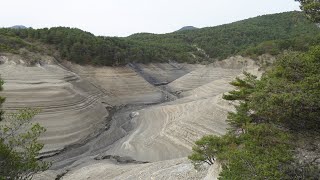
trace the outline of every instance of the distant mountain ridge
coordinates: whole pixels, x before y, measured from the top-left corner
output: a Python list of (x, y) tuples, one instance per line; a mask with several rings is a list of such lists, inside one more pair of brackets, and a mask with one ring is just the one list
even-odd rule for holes
[(13, 29), (27, 29), (27, 27), (23, 25), (15, 25), (9, 28)]
[(175, 32), (190, 30), (194, 30), (199, 28), (192, 26), (185, 26), (180, 29)]

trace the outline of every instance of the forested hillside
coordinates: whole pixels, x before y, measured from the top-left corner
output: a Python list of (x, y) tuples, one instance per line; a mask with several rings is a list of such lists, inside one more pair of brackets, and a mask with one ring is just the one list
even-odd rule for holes
[(192, 30), (193, 31), (179, 31), (171, 33), (158, 35), (146, 33), (135, 34), (125, 38), (95, 36), (88, 32), (83, 31), (79, 29), (62, 27), (38, 29), (0, 29), (0, 52), (8, 52), (19, 53), (19, 48), (25, 48), (31, 51), (42, 51), (42, 45), (46, 44), (51, 45), (59, 51), (62, 59), (66, 59), (81, 64), (108, 65), (121, 65), (131, 62), (140, 62), (144, 63), (153, 62), (163, 62), (172, 61), (193, 63), (204, 61), (212, 61), (225, 58), (232, 55), (241, 54), (249, 56), (256, 56), (265, 53), (269, 53), (275, 55), (286, 49), (299, 50), (307, 50), (309, 45), (316, 44), (320, 41), (320, 37), (318, 29), (316, 25), (308, 21), (306, 17), (300, 12), (287, 12), (285, 13), (267, 15), (219, 26)]
[[(212, 58), (216, 58), (221, 59), (231, 55), (243, 52), (247, 52), (248, 47), (255, 47), (261, 43), (266, 42), (263, 48), (268, 52), (269, 44), (276, 43), (283, 49), (291, 47), (291, 41), (301, 40), (301, 47), (293, 47), (296, 48), (303, 48), (303, 44), (311, 41), (314, 36), (319, 34), (317, 27), (313, 24), (309, 22), (303, 14), (299, 12), (290, 12), (285, 13), (261, 16), (233, 23), (214, 27), (209, 27), (191, 31), (185, 31), (161, 35), (143, 34), (138, 34), (130, 36), (129, 38), (137, 41), (149, 43), (161, 42), (162, 43), (169, 44), (178, 43), (194, 45), (201, 48)], [(279, 47), (271, 47), (275, 49)]]

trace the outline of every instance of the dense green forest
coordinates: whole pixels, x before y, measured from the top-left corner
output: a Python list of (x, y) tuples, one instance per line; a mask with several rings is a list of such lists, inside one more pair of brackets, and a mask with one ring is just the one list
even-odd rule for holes
[[(290, 12), (284, 13), (261, 16), (229, 24), (213, 27), (204, 28), (197, 30), (177, 32), (163, 35), (143, 34), (138, 34), (130, 36), (129, 38), (134, 40), (152, 43), (154, 42), (158, 42), (166, 44), (171, 43), (182, 43), (194, 45), (204, 50), (212, 58), (222, 59), (235, 54), (246, 52), (247, 48), (251, 46), (249, 50), (258, 45), (263, 46), (260, 51), (268, 51), (269, 43), (274, 43), (281, 47), (278, 49), (302, 48), (319, 34), (319, 32), (316, 26), (307, 20), (307, 19), (301, 12)], [(301, 47), (291, 47), (291, 41), (301, 41)], [(260, 44), (267, 41), (266, 45)], [(259, 54), (263, 52), (255, 52)]]
[(135, 34), (125, 38), (96, 36), (88, 32), (83, 31), (79, 29), (62, 27), (38, 29), (14, 29), (4, 28), (0, 29), (0, 52), (6, 52), (19, 53), (19, 49), (23, 47), (31, 51), (43, 51), (43, 45), (49, 45), (59, 51), (60, 58), (81, 64), (108, 65), (106, 66), (123, 65), (129, 62), (139, 62), (143, 63), (154, 62), (163, 62), (172, 61), (193, 63), (205, 61), (210, 62), (219, 59), (223, 59), (238, 54), (255, 57), (262, 54), (267, 53), (274, 55), (278, 54), (284, 50), (307, 50), (310, 45), (317, 44), (320, 40), (320, 35), (317, 26), (309, 21), (301, 12), (287, 12), (278, 14), (260, 16), (220, 26), (197, 29), (190, 31), (181, 31), (165, 34), (153, 34), (145, 33)]

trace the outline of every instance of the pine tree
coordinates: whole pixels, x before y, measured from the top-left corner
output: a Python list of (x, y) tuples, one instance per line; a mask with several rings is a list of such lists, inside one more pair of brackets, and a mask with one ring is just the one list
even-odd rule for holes
[(312, 21), (316, 23), (320, 23), (320, 1), (318, 0), (295, 0), (299, 2), (300, 2), (301, 6), (300, 5), (301, 10), (305, 12), (308, 18)]

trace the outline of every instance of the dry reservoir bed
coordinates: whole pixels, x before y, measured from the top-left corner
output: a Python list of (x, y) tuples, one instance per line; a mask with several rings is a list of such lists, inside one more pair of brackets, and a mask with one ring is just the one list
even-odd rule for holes
[(207, 134), (213, 134), (220, 135), (226, 132), (227, 125), (225, 121), (228, 112), (233, 110), (233, 105), (222, 99), (222, 94), (232, 89), (229, 82), (245, 70), (258, 73), (258, 68), (251, 60), (240, 57), (236, 57), (208, 65), (197, 65), (170, 63), (156, 64), (130, 64), (124, 67), (102, 67), (82, 66), (66, 63), (62, 66), (53, 61), (26, 67), (22, 60), (9, 56), (0, 56), (0, 75), (5, 80), (4, 91), (0, 94), (8, 98), (3, 108), (10, 111), (25, 107), (40, 108), (41, 112), (34, 120), (47, 128), (47, 132), (40, 139), (45, 145), (42, 155), (54, 163), (51, 169), (35, 177), (35, 179), (54, 179), (60, 174), (64, 174), (63, 179), (188, 179), (215, 178), (219, 168), (211, 167), (209, 171), (197, 172), (186, 158), (190, 153), (194, 141)]

